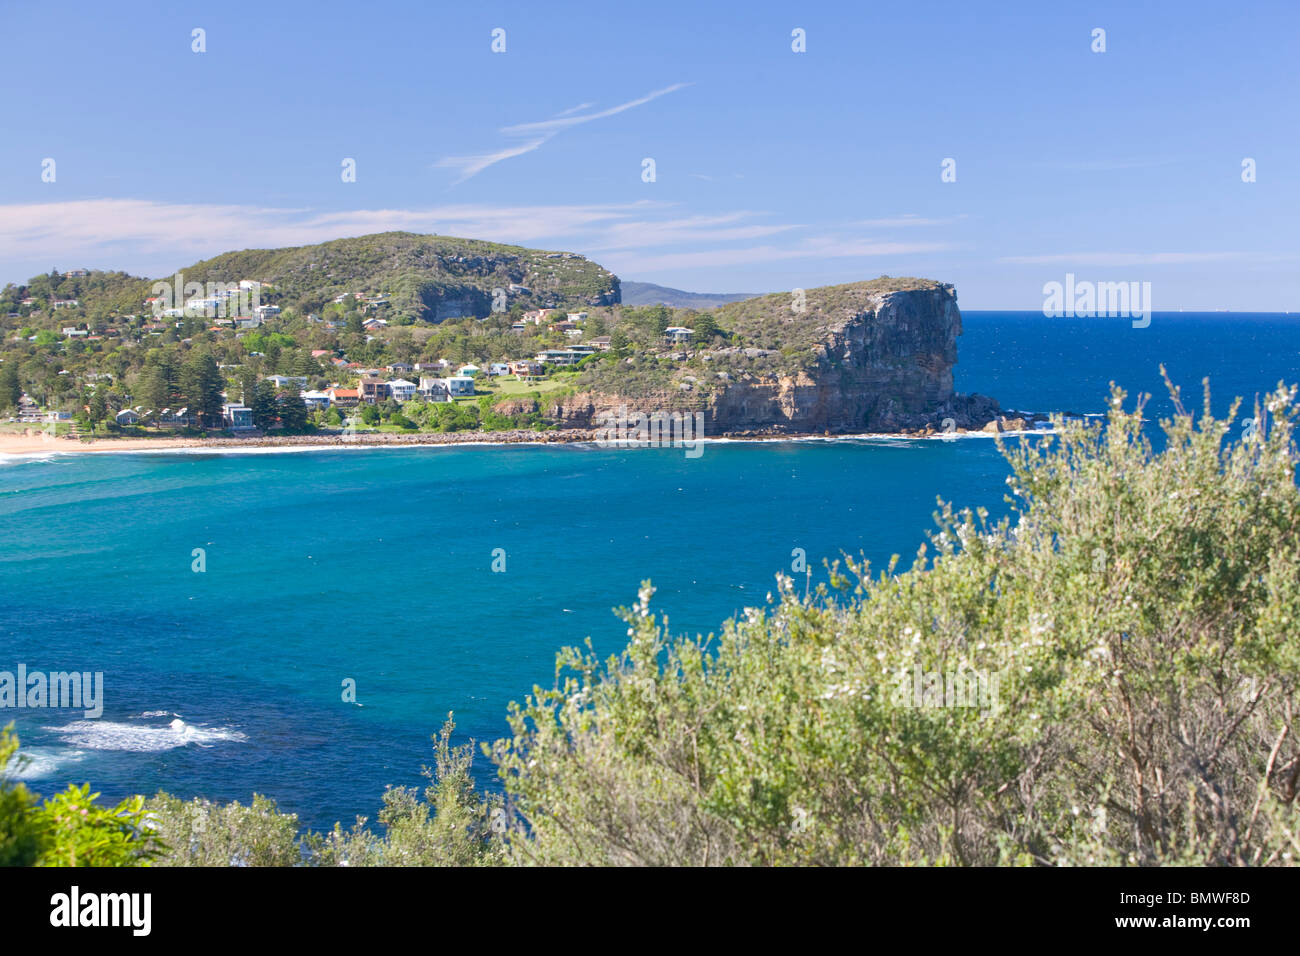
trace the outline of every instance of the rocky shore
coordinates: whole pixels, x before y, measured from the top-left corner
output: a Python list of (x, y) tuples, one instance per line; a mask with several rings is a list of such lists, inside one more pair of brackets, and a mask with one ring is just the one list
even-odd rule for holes
[[(347, 433), (340, 431), (298, 435), (261, 435), (198, 437), (101, 438), (94, 439), (52, 438), (35, 429), (16, 434), (0, 434), (0, 454), (102, 453), (190, 448), (216, 451), (245, 448), (290, 449), (296, 448), (385, 447), (484, 444), (564, 444), (594, 442), (603, 437), (599, 430), (587, 428), (570, 428), (545, 431), (532, 430), (388, 433)], [(1008, 433), (1034, 430), (1047, 416), (1020, 412), (995, 417), (982, 426), (936, 427), (932, 424), (890, 432), (798, 431), (783, 429), (744, 429), (704, 435), (703, 439), (762, 440), (775, 441), (814, 438), (892, 437), (941, 437), (954, 434), (983, 433)]]

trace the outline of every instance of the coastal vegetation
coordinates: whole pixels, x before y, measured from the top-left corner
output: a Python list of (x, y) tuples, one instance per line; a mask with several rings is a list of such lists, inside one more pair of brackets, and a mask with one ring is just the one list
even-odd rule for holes
[[(823, 583), (778, 576), (768, 599), (708, 636), (677, 635), (654, 607), (650, 582), (622, 612), (628, 643), (618, 656), (599, 659), (589, 645), (560, 651), (552, 686), (538, 686), (509, 709), (510, 734), (479, 749), (454, 744), (450, 720), (436, 739), (427, 789), (389, 788), (377, 819), (314, 834), (260, 795), (247, 806), (160, 795), (89, 815), (104, 851), (69, 853), (78, 820), (8, 780), (0, 786), (0, 858), (8, 862), (319, 865), (1175, 865), (1290, 866), (1300, 860), (1300, 643), (1300, 491), (1296, 483), (1296, 387), (1280, 387), (1253, 408), (1254, 428), (1244, 435), (1210, 412), (1208, 387), (1200, 413), (1170, 385), (1175, 412), (1154, 431), (1143, 424), (1144, 402), (1113, 389), (1105, 423), (1055, 420), (1055, 431), (1002, 445), (1009, 467), (1006, 519), (939, 503), (934, 529), (908, 566), (899, 555), (881, 569), (850, 557), (828, 563)], [(500, 785), (487, 791), (474, 787), (474, 760), (494, 765)], [(0, 747), (0, 771), (14, 759), (10, 743)], [(89, 793), (75, 791), (75, 807), (88, 810)]]

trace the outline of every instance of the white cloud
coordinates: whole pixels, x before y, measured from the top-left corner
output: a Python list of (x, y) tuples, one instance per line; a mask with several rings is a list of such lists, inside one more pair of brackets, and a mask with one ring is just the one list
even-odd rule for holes
[(770, 245), (694, 251), (645, 256), (634, 253), (617, 253), (603, 259), (601, 263), (621, 274), (642, 274), (659, 270), (725, 267), (808, 258), (828, 259), (865, 258), (936, 252), (951, 248), (943, 243), (909, 243), (874, 240), (843, 240), (832, 237), (814, 237), (792, 247), (779, 247)]
[(613, 116), (690, 85), (686, 83), (676, 83), (641, 97), (596, 113), (583, 113), (594, 105), (585, 103), (569, 108), (551, 119), (508, 126), (498, 131), (508, 136), (527, 136), (526, 142), (489, 152), (462, 156), (445, 157), (433, 164), (438, 167), (457, 169), (460, 174), (455, 182), (463, 182), (496, 163), (534, 151), (563, 130), (592, 121)]
[(1126, 253), (1118, 252), (1086, 252), (1003, 257), (998, 261), (1020, 264), (1060, 264), (1082, 266), (1120, 267), (1146, 265), (1173, 265), (1220, 261), (1252, 257), (1251, 253), (1222, 251), (1201, 252)]

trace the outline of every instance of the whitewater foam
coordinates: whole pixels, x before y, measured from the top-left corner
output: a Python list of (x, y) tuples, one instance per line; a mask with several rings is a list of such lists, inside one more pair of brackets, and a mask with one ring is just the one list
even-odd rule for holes
[[(138, 752), (160, 752), (190, 745), (207, 748), (223, 742), (242, 742), (248, 739), (246, 735), (227, 727), (207, 727), (175, 718), (165, 727), (154, 727), (98, 720), (80, 720), (58, 727), (44, 728), (60, 735), (65, 743), (88, 750)], [(167, 712), (159, 712), (157, 716), (168, 716)]]

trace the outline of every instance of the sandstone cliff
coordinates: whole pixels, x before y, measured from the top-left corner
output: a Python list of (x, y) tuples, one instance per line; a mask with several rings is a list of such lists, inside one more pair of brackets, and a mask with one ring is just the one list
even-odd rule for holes
[[(585, 377), (583, 391), (550, 406), (548, 415), (568, 427), (592, 427), (600, 413), (621, 409), (704, 412), (706, 433), (825, 433), (890, 432), (944, 428), (980, 428), (999, 414), (997, 403), (988, 397), (956, 395), (952, 382), (962, 321), (953, 286), (921, 279), (883, 279), (752, 299), (722, 307), (710, 313), (729, 336), (716, 339), (711, 347), (668, 353), (655, 360), (658, 368), (670, 367), (658, 380), (636, 377), (638, 358)], [(726, 343), (737, 340), (756, 345), (734, 346)]]

